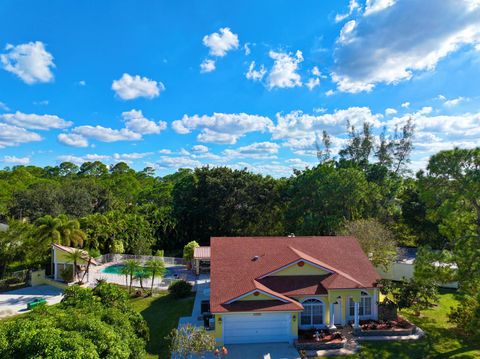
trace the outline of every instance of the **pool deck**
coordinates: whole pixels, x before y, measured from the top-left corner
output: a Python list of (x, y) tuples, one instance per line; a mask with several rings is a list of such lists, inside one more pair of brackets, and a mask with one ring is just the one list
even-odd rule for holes
[[(125, 275), (119, 274), (101, 272), (107, 267), (115, 265), (122, 265), (124, 262), (111, 262), (98, 266), (91, 266), (89, 275), (88, 276), (88, 282), (90, 286), (94, 286), (99, 279), (105, 280), (109, 283), (114, 283), (122, 285), (126, 285), (130, 284), (126, 280)], [(166, 265), (167, 268), (171, 268), (176, 267), (175, 272), (179, 275), (176, 277), (168, 277), (164, 278), (160, 277), (156, 277), (154, 283), (154, 288), (162, 290), (166, 290), (171, 282), (176, 279), (182, 279), (191, 282), (195, 282), (195, 276), (183, 266), (179, 265)], [(143, 281), (144, 288), (150, 288), (151, 284), (151, 279), (149, 278)], [(140, 281), (133, 279), (133, 286), (140, 287)]]

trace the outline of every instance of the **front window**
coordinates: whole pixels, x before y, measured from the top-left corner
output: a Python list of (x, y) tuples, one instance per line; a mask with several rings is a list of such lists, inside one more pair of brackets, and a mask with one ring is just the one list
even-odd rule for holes
[[(370, 316), (372, 311), (372, 298), (366, 292), (362, 292), (359, 304), (359, 316)], [(354, 317), (355, 311), (354, 306), (354, 302), (352, 298), (350, 298), (349, 303), (349, 311), (350, 317)]]
[(303, 304), (305, 310), (301, 314), (300, 325), (307, 327), (313, 327), (323, 325), (323, 304), (320, 300), (314, 299), (309, 299), (301, 303)]

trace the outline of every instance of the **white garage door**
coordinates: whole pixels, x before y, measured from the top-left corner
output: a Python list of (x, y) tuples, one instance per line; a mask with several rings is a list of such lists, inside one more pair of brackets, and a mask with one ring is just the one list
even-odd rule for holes
[(280, 313), (263, 313), (259, 315), (248, 314), (223, 315), (223, 332), (225, 344), (242, 343), (271, 342), (289, 342), (291, 338), (291, 318), (290, 314)]

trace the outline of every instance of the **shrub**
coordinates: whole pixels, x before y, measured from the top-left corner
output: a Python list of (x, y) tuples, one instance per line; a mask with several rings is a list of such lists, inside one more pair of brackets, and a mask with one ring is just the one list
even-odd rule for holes
[(184, 280), (174, 282), (169, 286), (168, 290), (171, 295), (175, 298), (183, 298), (187, 297), (192, 294), (191, 293), (192, 289), (192, 285)]
[(73, 281), (73, 268), (71, 265), (60, 271), (60, 276), (64, 281), (68, 283)]

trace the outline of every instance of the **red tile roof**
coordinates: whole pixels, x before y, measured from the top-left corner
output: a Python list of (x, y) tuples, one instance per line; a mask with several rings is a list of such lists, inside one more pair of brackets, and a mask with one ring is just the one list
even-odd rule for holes
[[(282, 296), (287, 299), (292, 306), (299, 305), (296, 301), (287, 297), (295, 295), (312, 295), (322, 293), (329, 289), (373, 288), (380, 277), (354, 237), (331, 237), (215, 237), (211, 239), (211, 309), (213, 313), (230, 311), (239, 306), (246, 310), (244, 302), (235, 302), (228, 305), (224, 304), (233, 299), (255, 290), (261, 290), (278, 297)], [(308, 261), (334, 273), (323, 276), (314, 276), (320, 281), (315, 285), (315, 279), (306, 279), (301, 276), (296, 276), (299, 284), (293, 284), (293, 278), (271, 279), (276, 275), (259, 279), (263, 276), (301, 259)], [(278, 302), (282, 304), (268, 306), (261, 310), (291, 310), (278, 308), (287, 306), (285, 302), (273, 300), (269, 302)]]

